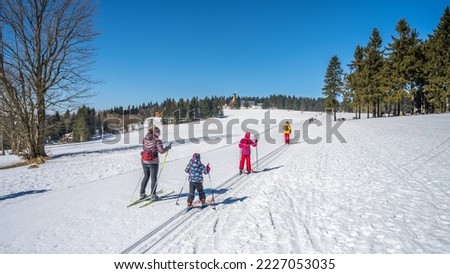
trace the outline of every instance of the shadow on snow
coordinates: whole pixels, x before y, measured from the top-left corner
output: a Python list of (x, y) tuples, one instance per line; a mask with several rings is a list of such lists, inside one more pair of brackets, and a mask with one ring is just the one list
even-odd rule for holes
[(252, 173), (257, 173), (270, 171), (278, 169), (284, 166), (282, 164), (281, 166), (271, 167), (267, 167), (261, 170), (253, 170)]
[(50, 191), (50, 189), (43, 189), (39, 190), (35, 190), (23, 191), (15, 193), (2, 196), (0, 196), (0, 201), (4, 201), (5, 200), (17, 198), (23, 196), (37, 194), (44, 193), (48, 191)]
[(54, 159), (65, 157), (68, 157), (80, 155), (98, 154), (102, 154), (120, 151), (135, 150), (138, 148), (142, 147), (142, 145), (134, 145), (132, 146), (123, 147), (108, 149), (103, 149), (91, 150), (83, 151), (68, 153), (64, 153), (52, 155), (51, 158)]

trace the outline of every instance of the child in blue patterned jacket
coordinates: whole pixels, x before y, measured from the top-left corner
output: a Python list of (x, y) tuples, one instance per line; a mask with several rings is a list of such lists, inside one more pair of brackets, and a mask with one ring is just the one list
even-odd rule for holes
[(197, 190), (201, 202), (203, 207), (207, 206), (206, 197), (203, 186), (203, 174), (209, 174), (211, 169), (209, 164), (205, 167), (201, 162), (199, 153), (194, 153), (192, 158), (189, 163), (185, 168), (185, 172), (189, 174), (189, 194), (187, 200), (187, 205), (188, 209), (193, 208), (193, 202), (195, 195), (195, 191)]

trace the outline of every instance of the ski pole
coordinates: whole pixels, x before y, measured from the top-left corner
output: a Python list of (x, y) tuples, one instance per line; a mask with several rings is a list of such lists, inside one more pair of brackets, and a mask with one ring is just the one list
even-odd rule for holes
[(144, 174), (145, 173), (142, 173), (136, 185), (134, 192), (133, 192), (132, 196), (131, 196), (129, 201), (131, 202), (135, 194), (139, 184), (141, 181)]
[[(162, 165), (160, 169), (160, 171), (158, 175), (157, 182), (159, 181), (159, 178), (161, 174), (163, 169), (165, 166), (166, 161), (169, 153), (169, 150), (168, 150), (165, 155)], [(170, 142), (169, 145), (171, 144)]]
[(214, 193), (213, 189), (212, 182), (210, 175), (210, 173), (208, 173), (208, 175), (211, 185), (211, 193), (212, 197), (211, 201), (214, 205), (213, 207), (214, 211), (216, 209), (216, 205), (214, 197)]
[(188, 177), (187, 175), (186, 178), (183, 184), (179, 194), (178, 196), (175, 204), (178, 205), (180, 204), (178, 202), (182, 192), (184, 188), (185, 182), (187, 181)]
[(256, 162), (257, 168), (259, 171), (259, 167), (258, 152), (258, 145), (256, 145)]
[[(161, 175), (162, 171), (164, 168), (169, 152), (169, 151), (170, 150), (166, 151), (164, 159), (158, 174), (155, 184), (154, 188), (153, 188), (151, 193), (157, 192), (156, 191), (158, 185), (159, 179)], [(169, 145), (171, 144), (170, 142)]]
[(240, 164), (240, 163), (242, 160), (242, 148), (240, 148), (239, 151), (238, 157), (238, 161), (239, 173), (241, 171)]

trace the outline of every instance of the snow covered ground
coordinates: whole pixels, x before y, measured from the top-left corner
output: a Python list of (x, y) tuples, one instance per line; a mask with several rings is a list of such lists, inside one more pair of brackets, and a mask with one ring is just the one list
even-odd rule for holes
[(0, 155), (0, 168), (9, 166), (14, 164), (19, 163), (21, 162), (21, 158), (18, 156), (10, 154), (10, 152), (5, 152), (5, 155)]
[[(225, 112), (226, 117), (209, 123), (209, 129), (219, 129), (207, 137), (220, 138), (214, 144), (205, 140), (205, 121), (194, 126), (186, 124), (176, 128), (170, 126), (162, 131), (168, 132), (168, 141), (192, 139), (183, 144), (173, 143), (159, 181), (159, 188), (174, 194), (147, 207), (126, 207), (130, 200), (138, 195), (136, 188), (142, 174), (139, 158), (141, 133), (135, 132), (117, 142), (94, 141), (86, 143), (48, 146), (48, 154), (54, 158), (37, 168), (20, 167), (0, 170), (0, 253), (177, 253), (185, 254), (200, 253), (399, 253), (450, 253), (450, 115), (439, 115), (351, 120), (352, 114), (342, 115), (348, 119), (337, 129), (346, 142), (342, 142), (333, 134), (331, 143), (326, 142), (326, 114), (304, 113), (294, 111), (272, 110), (269, 117), (273, 120), (269, 127), (263, 123), (266, 112), (262, 110), (230, 110)], [(204, 183), (209, 200), (213, 191), (216, 203), (201, 211), (196, 209), (184, 215), (187, 190), (185, 167), (194, 152), (200, 152), (204, 163), (210, 163), (212, 167), (211, 177), (206, 176)], [(251, 122), (247, 127), (261, 133), (258, 149), (252, 151), (253, 167), (256, 172), (250, 175), (237, 176), (239, 153), (237, 143), (243, 135), (242, 125)], [(302, 131), (298, 143), (283, 145), (280, 129), (284, 119), (292, 119), (294, 129)], [(310, 117), (317, 118), (323, 125), (310, 124), (306, 139), (303, 124)], [(8, 156), (0, 156), (0, 167), (15, 161)], [(178, 206), (175, 203), (183, 184), (184, 188)]]

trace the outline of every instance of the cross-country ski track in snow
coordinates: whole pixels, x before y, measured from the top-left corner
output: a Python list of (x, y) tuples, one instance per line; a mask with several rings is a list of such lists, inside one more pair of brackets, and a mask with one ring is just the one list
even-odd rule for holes
[[(260, 172), (264, 172), (268, 169), (277, 168), (270, 165), (285, 152), (289, 147), (289, 145), (282, 145), (276, 147), (273, 151), (260, 158), (256, 164), (261, 170), (254, 167), (253, 175), (243, 173), (242, 175), (237, 174), (231, 177), (213, 189), (216, 193), (211, 193), (211, 187), (206, 193), (211, 200), (213, 194), (214, 194), (214, 199), (207, 208), (195, 208), (187, 212), (183, 205), (181, 210), (176, 213), (150, 232), (123, 251), (121, 253), (151, 253), (153, 247), (160, 245), (164, 245), (165, 241), (176, 241), (176, 237), (183, 237), (182, 232), (187, 226), (204, 223), (208, 219), (215, 219), (216, 224), (218, 220), (217, 214), (221, 214), (214, 211), (218, 205), (227, 203), (227, 195), (238, 194), (240, 189), (244, 186), (241, 181), (248, 183), (258, 180), (258, 176), (264, 176)], [(209, 183), (207, 175), (204, 183), (207, 189)]]

